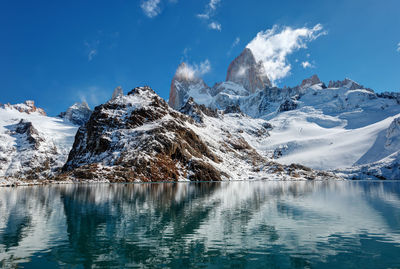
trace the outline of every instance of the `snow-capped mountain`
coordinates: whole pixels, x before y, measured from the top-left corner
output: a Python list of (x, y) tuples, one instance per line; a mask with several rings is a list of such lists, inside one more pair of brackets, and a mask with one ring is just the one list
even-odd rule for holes
[(211, 97), (210, 92), (209, 94), (210, 89), (203, 80), (197, 77), (188, 67), (185, 63), (181, 63), (178, 68), (172, 80), (170, 89), (169, 102), (168, 102), (171, 107), (175, 109), (179, 109), (187, 100), (191, 96), (196, 96), (197, 101), (201, 99), (209, 100)]
[[(290, 88), (276, 88), (268, 84), (263, 88), (251, 92), (244, 85), (251, 85), (251, 76), (238, 80), (230, 79), (224, 82), (218, 83), (209, 91), (210, 95), (202, 95), (199, 99), (197, 93), (192, 95), (188, 92), (183, 93), (186, 99), (192, 97), (195, 102), (206, 105), (213, 109), (223, 110), (229, 107), (237, 107), (245, 114), (253, 118), (259, 118), (267, 120), (273, 127), (268, 138), (254, 147), (262, 155), (283, 164), (300, 163), (316, 169), (324, 170), (347, 171), (343, 176), (354, 178), (362, 169), (364, 178), (396, 178), (399, 161), (397, 157), (400, 146), (396, 143), (386, 142), (385, 137), (389, 133), (393, 133), (393, 120), (400, 116), (400, 93), (391, 93), (387, 92), (379, 94), (347, 78), (342, 81), (330, 81), (327, 88), (317, 75), (313, 75), (298, 86)], [(246, 61), (237, 61), (245, 56), (247, 49), (230, 64), (228, 75), (234, 65), (236, 70), (244, 69), (248, 70)], [(378, 168), (383, 165), (389, 168), (384, 171)], [(348, 172), (354, 169), (359, 172)]]
[(270, 126), (265, 120), (250, 118), (237, 113), (227, 114), (198, 105), (190, 98), (181, 111), (189, 115), (183, 114), (173, 109), (149, 87), (137, 87), (125, 95), (119, 96), (95, 108), (87, 124), (79, 129), (67, 162), (63, 169), (65, 173), (59, 179), (125, 181), (157, 181), (180, 180), (223, 180), (261, 178), (278, 179), (310, 179), (335, 178), (334, 175), (316, 171), (300, 165), (286, 166), (271, 162), (259, 154), (250, 144), (267, 137)]
[(31, 101), (15, 105), (8, 104), (0, 106), (0, 184), (17, 179), (97, 180), (114, 182), (123, 181), (219, 180), (274, 179), (278, 180), (343, 178), (354, 179), (400, 179), (400, 93), (387, 92), (376, 94), (373, 90), (347, 78), (342, 81), (329, 81), (328, 86), (315, 75), (302, 81), (297, 87), (274, 88), (249, 49), (245, 49), (229, 66), (225, 81), (216, 83), (211, 88), (184, 63), (179, 66), (171, 82), (170, 98), (168, 104), (149, 87), (137, 87), (124, 96), (121, 86), (115, 89), (110, 100), (91, 111), (86, 103), (76, 103), (57, 118), (49, 117)]
[(76, 125), (84, 125), (88, 120), (92, 112), (90, 108), (87, 103), (84, 101), (80, 103), (78, 103), (78, 102), (69, 107), (66, 112), (64, 112), (60, 113), (59, 117), (64, 119)]
[(48, 179), (56, 175), (65, 162), (72, 145), (75, 134), (78, 127), (69, 123), (65, 122), (61, 119), (47, 116), (43, 109), (35, 107), (33, 100), (24, 102), (26, 103), (12, 105), (8, 104), (0, 107), (0, 184), (6, 184), (11, 183), (17, 179), (27, 180), (35, 180)]

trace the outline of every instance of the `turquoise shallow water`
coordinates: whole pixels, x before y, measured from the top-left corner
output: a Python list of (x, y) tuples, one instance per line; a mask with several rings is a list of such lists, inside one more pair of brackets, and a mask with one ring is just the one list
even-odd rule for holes
[(9, 268), (170, 268), (389, 268), (400, 268), (400, 182), (284, 182), (256, 181), (252, 182), (132, 184), (96, 184), (62, 185), (10, 188), (0, 188), (0, 267)]

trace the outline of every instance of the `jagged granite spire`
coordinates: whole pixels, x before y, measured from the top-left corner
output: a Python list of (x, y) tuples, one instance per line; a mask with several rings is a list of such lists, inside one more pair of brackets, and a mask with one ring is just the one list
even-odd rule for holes
[(112, 95), (112, 99), (116, 99), (118, 96), (122, 96), (123, 95), (123, 91), (121, 86), (119, 86), (115, 88), (113, 93)]
[(261, 62), (257, 63), (253, 54), (249, 48), (245, 48), (240, 55), (233, 60), (230, 64), (227, 72), (226, 81), (231, 81), (241, 85), (251, 93), (253, 93), (259, 90), (263, 90), (266, 86), (271, 87), (272, 85), (267, 75), (265, 74), (263, 66)]
[(350, 90), (361, 89), (365, 87), (352, 80), (348, 78), (346, 78), (342, 81), (330, 81), (328, 87), (329, 88), (347, 88)]
[(185, 103), (189, 97), (189, 93), (195, 94), (196, 96), (203, 95), (207, 96), (209, 87), (206, 84), (201, 78), (197, 77), (194, 71), (183, 62), (178, 66), (178, 67), (176, 72), (172, 80), (170, 89), (169, 102), (168, 102), (171, 107), (175, 109), (180, 109)]
[(309, 78), (303, 80), (300, 86), (300, 87), (305, 88), (303, 87), (308, 87), (318, 84), (322, 83), (319, 78), (315, 73), (314, 75)]
[(60, 113), (59, 117), (67, 120), (72, 123), (76, 125), (83, 125), (88, 121), (92, 111), (88, 105), (85, 101), (80, 102), (82, 103), (77, 102), (68, 108), (66, 112), (64, 112)]

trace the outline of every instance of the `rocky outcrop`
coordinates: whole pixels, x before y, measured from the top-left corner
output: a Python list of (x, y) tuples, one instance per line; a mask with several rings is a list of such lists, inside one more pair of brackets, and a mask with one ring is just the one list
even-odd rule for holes
[(346, 78), (342, 81), (330, 81), (328, 87), (329, 88), (346, 88), (350, 90), (361, 89), (362, 89), (365, 87), (361, 85), (348, 78)]
[(37, 130), (33, 125), (32, 122), (24, 121), (26, 120), (21, 119), (19, 123), (9, 129), (11, 129), (11, 134), (14, 135), (19, 135), (23, 141), (20, 142), (20, 144), (24, 144), (25, 140), (29, 146), (33, 149), (39, 149), (40, 143), (44, 141), (44, 139), (43, 138), (39, 136), (39, 132)]
[(320, 81), (319, 77), (315, 74), (309, 78), (303, 80), (300, 86), (300, 88), (306, 88), (310, 87), (314, 85), (320, 85), (323, 87), (321, 88), (326, 88), (325, 84), (324, 83)]
[(86, 179), (105, 179), (111, 181), (165, 181), (188, 180), (221, 180), (221, 173), (214, 166), (220, 161), (194, 131), (186, 126), (185, 122), (189, 122), (189, 118), (182, 114), (171, 109), (165, 101), (161, 98), (149, 87), (139, 87), (134, 89), (125, 96), (110, 101), (97, 107), (94, 111), (86, 125), (80, 128), (76, 136), (75, 141), (67, 162), (63, 169), (66, 173), (61, 177), (68, 177), (81, 180)]
[(397, 104), (400, 104), (400, 92), (384, 92), (380, 93), (376, 93), (377, 97), (389, 99), (396, 100)]
[(123, 96), (123, 92), (122, 87), (119, 86), (115, 88), (112, 95), (112, 99), (115, 99), (119, 97), (119, 96)]
[(42, 115), (46, 116), (46, 115), (45, 111), (41, 108), (36, 107), (34, 101), (32, 100), (28, 100), (24, 102), (25, 103), (11, 105), (10, 103), (6, 104), (0, 105), (0, 107), (5, 108), (19, 110), (17, 111), (25, 113), (30, 114), (36, 112)]
[(239, 105), (232, 105), (227, 107), (226, 107), (224, 111), (224, 114), (235, 113), (243, 114), (242, 113), (242, 112)]
[(257, 63), (253, 55), (253, 54), (249, 48), (245, 48), (240, 55), (233, 60), (230, 64), (227, 72), (226, 81), (234, 82), (242, 86), (250, 92), (248, 93), (253, 93), (259, 90), (262, 90), (267, 87), (271, 87), (272, 85), (267, 75), (265, 74), (262, 63)]
[(70, 107), (68, 108), (66, 112), (64, 112), (60, 113), (59, 117), (67, 120), (72, 123), (76, 125), (84, 125), (88, 120), (92, 112), (92, 111), (88, 105), (84, 100), (83, 102), (74, 104)]
[(391, 148), (395, 147), (395, 148), (400, 150), (400, 117), (396, 117), (392, 122), (386, 132), (386, 140), (385, 147), (387, 148)]
[(209, 99), (209, 88), (204, 81), (200, 78), (198, 78), (194, 71), (189, 68), (185, 63), (181, 63), (178, 68), (172, 80), (170, 88), (170, 92), (168, 104), (174, 109), (179, 110), (186, 102), (190, 96), (196, 95), (197, 99), (203, 99), (201, 98)]
[(199, 123), (203, 123), (204, 115), (211, 117), (218, 118), (218, 111), (215, 109), (211, 109), (207, 107), (204, 105), (198, 105), (191, 96), (189, 98), (185, 104), (186, 105), (183, 105), (179, 111), (184, 114), (189, 116), (197, 122)]
[(282, 103), (279, 107), (278, 112), (283, 112), (293, 110), (295, 110), (298, 106), (296, 101), (292, 99), (286, 99), (288, 100), (284, 100), (286, 101)]

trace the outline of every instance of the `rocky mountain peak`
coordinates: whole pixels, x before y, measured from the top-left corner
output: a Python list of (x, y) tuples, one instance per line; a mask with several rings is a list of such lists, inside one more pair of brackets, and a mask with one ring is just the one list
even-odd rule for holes
[(111, 100), (112, 99), (116, 99), (118, 97), (123, 95), (123, 91), (121, 86), (119, 86), (115, 88), (113, 93), (112, 96)]
[(309, 78), (303, 80), (300, 86), (300, 87), (305, 88), (303, 87), (308, 87), (318, 84), (322, 83), (319, 78), (315, 73), (314, 75)]
[(263, 90), (266, 86), (271, 87), (272, 85), (267, 75), (265, 74), (263, 66), (261, 62), (257, 63), (255, 58), (253, 54), (249, 48), (245, 48), (240, 55), (233, 60), (230, 64), (227, 72), (226, 81), (231, 81), (241, 85), (251, 93), (253, 93), (259, 90)]
[(103, 178), (112, 181), (159, 181), (184, 179), (197, 180), (221, 180), (221, 173), (209, 163), (221, 162), (194, 131), (185, 124), (189, 118), (170, 108), (162, 98), (158, 97), (150, 87), (136, 87), (126, 95), (96, 107), (88, 123), (79, 129), (73, 146), (64, 169), (71, 177), (84, 179)]
[(343, 79), (345, 80), (339, 81), (330, 81), (328, 87), (329, 88), (348, 88), (349, 90), (362, 89), (365, 87), (348, 78)]
[(83, 101), (81, 103), (77, 102), (75, 103), (67, 109), (67, 111), (60, 113), (59, 117), (67, 120), (76, 125), (84, 125), (88, 120), (92, 112), (92, 111), (88, 105), (87, 102)]
[(23, 103), (17, 104), (12, 105), (8, 103), (1, 106), (1, 107), (6, 108), (15, 109), (19, 111), (20, 112), (26, 113), (28, 114), (36, 112), (42, 115), (46, 116), (46, 115), (45, 111), (41, 108), (36, 107), (34, 101), (32, 100), (27, 100)]
[(136, 87), (130, 91), (129, 91), (127, 95), (133, 95), (150, 96), (158, 96), (152, 88), (148, 86), (144, 86), (140, 87)]
[(178, 66), (178, 67), (174, 76), (171, 83), (170, 90), (169, 100), (168, 102), (171, 107), (178, 110), (181, 106), (185, 104), (185, 102), (189, 97), (189, 93), (192, 92), (199, 95), (207, 95), (209, 88), (205, 82), (201, 78), (197, 77), (197, 74), (183, 62)]

